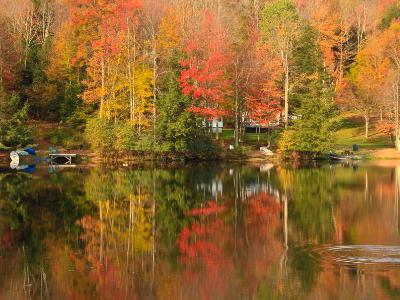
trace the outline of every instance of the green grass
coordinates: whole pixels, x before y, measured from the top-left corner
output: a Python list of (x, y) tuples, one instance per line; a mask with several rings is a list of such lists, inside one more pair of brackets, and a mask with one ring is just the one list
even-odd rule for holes
[[(339, 152), (345, 150), (352, 150), (352, 146), (357, 143), (360, 151), (376, 150), (386, 148), (393, 148), (393, 145), (389, 136), (381, 133), (375, 127), (373, 123), (370, 127), (368, 140), (365, 137), (365, 129), (363, 119), (357, 118), (356, 116), (349, 114), (342, 120), (341, 127), (335, 135), (335, 150)], [(258, 135), (255, 133), (246, 133), (244, 137), (244, 141), (242, 142), (242, 146), (255, 146), (266, 145), (268, 141), (268, 136), (265, 132), (260, 134), (260, 140), (258, 140)], [(234, 142), (234, 129), (224, 129), (219, 137), (226, 143), (233, 144)], [(279, 131), (276, 131), (271, 134), (272, 145), (275, 146)]]
[[(266, 133), (260, 133), (259, 135), (255, 133), (245, 133), (244, 137), (243, 144), (252, 145), (267, 144), (268, 142), (268, 134)], [(234, 130), (232, 129), (224, 129), (222, 133), (219, 136), (220, 139), (227, 143), (229, 142), (229, 143), (233, 144), (234, 142)], [(271, 136), (271, 137), (273, 141), (273, 136)]]
[(234, 138), (234, 130), (232, 129), (223, 129), (223, 131), (220, 135), (220, 138), (226, 141), (230, 141), (232, 140), (233, 142)]
[(365, 128), (363, 122), (357, 122), (353, 120), (349, 119), (344, 121), (342, 128), (335, 135), (336, 141), (336, 148), (342, 150), (346, 149), (351, 151), (352, 145), (356, 144), (360, 146), (360, 150), (374, 150), (384, 148), (389, 148), (393, 147), (392, 143), (389, 136), (385, 135), (378, 131), (372, 125), (369, 131), (369, 137), (365, 139)]

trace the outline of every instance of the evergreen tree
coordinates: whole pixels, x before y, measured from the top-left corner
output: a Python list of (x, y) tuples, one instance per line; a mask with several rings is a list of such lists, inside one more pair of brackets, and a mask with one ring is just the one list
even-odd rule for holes
[(181, 71), (179, 63), (180, 55), (176, 54), (171, 60), (168, 74), (164, 76), (162, 85), (166, 88), (159, 95), (157, 112), (158, 110), (157, 135), (159, 139), (158, 151), (167, 152), (189, 153), (200, 152), (198, 153), (207, 152), (213, 148), (211, 140), (209, 136), (204, 134), (204, 130), (202, 120), (196, 119), (196, 116), (188, 110), (193, 104), (192, 98), (184, 95), (177, 79)]
[(395, 3), (388, 8), (383, 17), (381, 21), (381, 25), (380, 26), (382, 30), (389, 28), (393, 20), (400, 19), (400, 3)]
[(9, 148), (22, 147), (32, 142), (32, 133), (30, 129), (25, 122), (27, 120), (29, 107), (27, 103), (23, 103), (18, 95), (14, 94), (9, 98), (0, 86), (0, 148), (6, 149)]
[(307, 25), (302, 30), (302, 34), (297, 47), (294, 53), (295, 74), (296, 82), (293, 94), (294, 102), (298, 104), (295, 113), (296, 118), (288, 129), (283, 134), (279, 143), (280, 149), (285, 152), (289, 151), (312, 152), (319, 153), (327, 151), (333, 146), (333, 135), (336, 121), (335, 117), (336, 113), (333, 104), (333, 91), (330, 84), (331, 81), (322, 64), (322, 57), (320, 49), (317, 42), (317, 35), (311, 27)]

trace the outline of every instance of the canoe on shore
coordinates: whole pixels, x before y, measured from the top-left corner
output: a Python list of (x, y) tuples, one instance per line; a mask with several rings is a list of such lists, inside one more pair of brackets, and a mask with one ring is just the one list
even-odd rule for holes
[(332, 154), (329, 154), (330, 159), (335, 160), (362, 160), (364, 156), (360, 155), (345, 154), (341, 155), (337, 154), (330, 153)]

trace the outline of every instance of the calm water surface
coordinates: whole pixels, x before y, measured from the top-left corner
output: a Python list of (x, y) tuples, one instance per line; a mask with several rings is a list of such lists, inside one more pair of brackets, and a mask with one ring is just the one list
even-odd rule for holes
[(157, 168), (145, 167), (130, 169), (84, 168), (58, 171), (39, 168), (33, 173), (13, 172), (4, 167), (0, 171), (0, 299), (395, 299), (400, 298), (400, 230), (399, 218), (400, 164), (362, 165), (357, 166), (327, 165), (312, 168), (274, 167), (270, 165), (194, 165), (172, 168)]

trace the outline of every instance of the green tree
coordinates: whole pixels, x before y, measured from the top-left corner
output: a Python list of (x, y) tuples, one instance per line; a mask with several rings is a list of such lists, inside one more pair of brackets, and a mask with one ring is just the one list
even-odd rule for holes
[(336, 121), (336, 113), (333, 104), (333, 89), (326, 83), (330, 82), (328, 75), (323, 68), (321, 52), (317, 42), (317, 35), (310, 26), (304, 25), (298, 45), (294, 51), (293, 58), (296, 83), (293, 90), (293, 98), (298, 105), (295, 112), (297, 118), (289, 128), (283, 134), (279, 143), (280, 150), (285, 152), (294, 151), (320, 153), (331, 149), (333, 142), (333, 137)]
[(181, 88), (177, 80), (181, 70), (179, 63), (180, 54), (175, 54), (171, 61), (167, 75), (164, 77), (161, 85), (165, 87), (163, 91), (160, 92), (159, 97), (157, 110), (158, 112), (157, 135), (159, 138), (159, 151), (174, 152), (191, 154), (196, 153), (207, 152), (213, 149), (212, 141), (209, 136), (204, 134), (204, 129), (202, 125), (202, 121), (197, 119), (196, 116), (188, 110), (193, 104), (192, 98), (184, 95), (181, 91)]
[(9, 148), (22, 147), (32, 142), (32, 134), (31, 129), (27, 126), (25, 122), (28, 116), (29, 105), (25, 102), (24, 104), (20, 98), (17, 94), (13, 94), (10, 98), (0, 89), (0, 148)]
[(400, 6), (399, 2), (388, 7), (381, 21), (381, 25), (380, 26), (382, 30), (389, 28), (393, 20), (400, 19)]
[(114, 130), (114, 124), (107, 120), (99, 118), (94, 118), (89, 120), (86, 126), (85, 133), (85, 137), (87, 141), (91, 146), (95, 150), (101, 152), (114, 150), (114, 142), (116, 138)]

